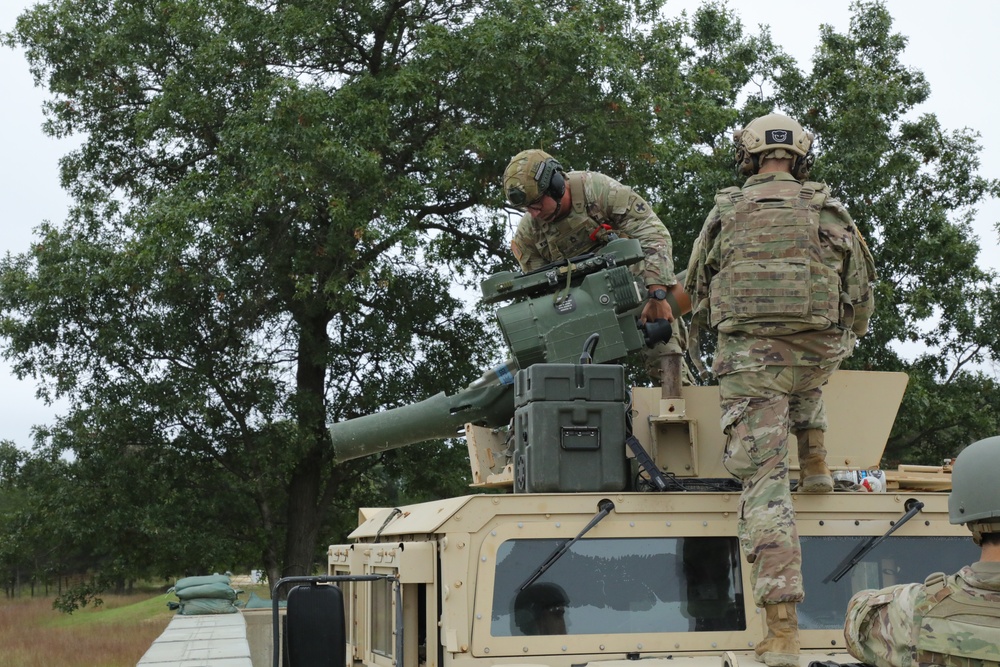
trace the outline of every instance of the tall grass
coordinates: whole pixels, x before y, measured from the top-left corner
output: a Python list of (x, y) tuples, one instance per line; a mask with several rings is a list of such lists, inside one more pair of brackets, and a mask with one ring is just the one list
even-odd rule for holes
[(169, 623), (174, 614), (165, 604), (175, 597), (160, 594), (154, 596), (148, 594), (121, 596), (103, 595), (104, 604), (96, 608), (88, 606), (68, 616), (52, 608), (52, 598), (20, 598), (0, 601), (0, 667), (133, 667)]

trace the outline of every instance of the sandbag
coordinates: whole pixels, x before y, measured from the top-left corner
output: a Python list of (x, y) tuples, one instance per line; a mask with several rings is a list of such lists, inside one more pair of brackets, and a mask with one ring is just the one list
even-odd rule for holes
[(176, 589), (175, 593), (178, 598), (182, 600), (189, 600), (199, 598), (217, 599), (233, 601), (237, 599), (237, 592), (226, 583), (218, 582), (216, 583), (208, 583), (186, 587), (182, 589)]
[(189, 587), (217, 583), (222, 583), (228, 586), (230, 583), (230, 577), (227, 575), (214, 574), (209, 575), (185, 577), (177, 581), (174, 586), (175, 591), (179, 591)]
[(232, 602), (228, 600), (204, 598), (199, 598), (188, 600), (182, 600), (178, 614), (185, 615), (222, 614), (236, 613), (238, 609)]
[[(248, 599), (245, 605), (245, 609), (273, 608), (273, 603), (271, 599), (266, 599), (262, 598), (255, 593), (251, 591)], [(287, 600), (279, 600), (279, 608), (285, 608), (287, 605)]]

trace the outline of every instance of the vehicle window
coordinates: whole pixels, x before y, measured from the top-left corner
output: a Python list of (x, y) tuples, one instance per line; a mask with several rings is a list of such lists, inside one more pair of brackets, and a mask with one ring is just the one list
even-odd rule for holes
[(940, 571), (950, 574), (979, 559), (979, 550), (969, 537), (917, 537), (891, 536), (879, 544), (837, 582), (823, 582), (859, 544), (867, 540), (867, 536), (849, 537), (802, 536), (803, 577), (806, 594), (804, 602), (798, 606), (799, 628), (804, 629), (834, 629), (843, 627), (848, 601), (855, 592), (865, 589), (878, 589), (897, 584), (923, 582), (929, 574)]
[(522, 585), (565, 541), (560, 539), (508, 540), (500, 546), (497, 561), (491, 627), (493, 637), (551, 634), (588, 634), (744, 630), (745, 626), (738, 540), (733, 537), (695, 537), (691, 538), (608, 538), (579, 540), (538, 579), (522, 590)]
[(392, 582), (388, 580), (371, 581), (371, 614), (372, 651), (383, 656), (391, 657), (394, 653), (393, 638), (393, 612), (392, 599), (393, 593)]

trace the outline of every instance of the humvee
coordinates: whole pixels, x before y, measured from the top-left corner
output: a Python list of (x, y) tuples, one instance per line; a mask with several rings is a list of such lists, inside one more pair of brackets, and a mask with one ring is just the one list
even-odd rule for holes
[[(465, 431), (475, 494), (406, 506), (362, 509), (349, 543), (329, 545), (327, 576), (284, 578), (274, 586), (274, 641), (278, 642), (278, 597), (288, 589), (286, 664), (382, 667), (607, 666), (638, 660), (729, 667), (755, 663), (753, 648), (764, 635), (764, 616), (753, 604), (748, 570), (737, 535), (741, 488), (721, 464), (725, 438), (720, 428), (718, 387), (680, 385), (674, 360), (666, 361), (663, 387), (626, 387), (621, 360), (630, 352), (670, 334), (636, 326), (644, 292), (627, 267), (643, 255), (636, 241), (621, 239), (599, 254), (582, 256), (527, 275), (509, 271), (483, 283), (485, 301), (515, 300), (496, 313), (513, 358), (451, 398), (441, 394), (421, 403), (330, 426), (332, 442), (342, 460)], [(883, 472), (881, 493), (843, 481), (832, 494), (795, 493), (798, 464), (793, 446), (789, 462), (793, 501), (802, 545), (805, 601), (798, 607), (803, 667), (813, 661), (851, 663), (842, 635), (846, 604), (855, 591), (923, 580), (931, 571), (955, 571), (979, 556), (966, 528), (948, 522), (949, 467), (906, 466)], [(877, 471), (908, 378), (900, 373), (838, 371), (824, 391), (830, 425), (827, 435), (828, 463), (833, 471)], [(676, 293), (674, 312), (684, 312), (683, 293)]]

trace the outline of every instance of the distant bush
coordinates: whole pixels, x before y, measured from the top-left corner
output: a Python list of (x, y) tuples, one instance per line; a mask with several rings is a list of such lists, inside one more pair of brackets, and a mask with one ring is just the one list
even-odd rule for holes
[(102, 589), (96, 582), (89, 581), (71, 587), (56, 597), (53, 602), (53, 608), (67, 614), (71, 614), (91, 603), (94, 607), (100, 607), (103, 603), (103, 599), (98, 596), (102, 593)]

